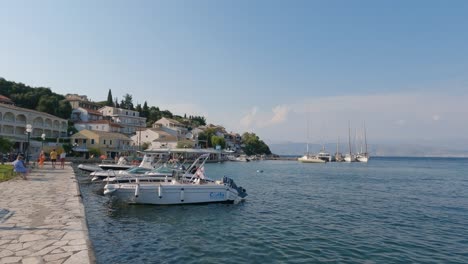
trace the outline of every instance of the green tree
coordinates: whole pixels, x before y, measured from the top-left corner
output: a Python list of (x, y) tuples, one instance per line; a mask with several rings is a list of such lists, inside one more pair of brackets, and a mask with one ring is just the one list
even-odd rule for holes
[(124, 95), (124, 99), (121, 102), (120, 107), (126, 109), (130, 110), (134, 110), (133, 100), (131, 95), (127, 93), (127, 94)]
[(140, 117), (141, 115), (142, 109), (141, 104), (137, 104), (135, 108), (135, 110), (139, 112), (140, 113)]
[(111, 89), (109, 89), (106, 103), (106, 104), (104, 105), (113, 107), (114, 105), (112, 94)]
[(149, 114), (149, 108), (146, 101), (145, 101), (142, 109), (141, 116), (144, 117), (148, 118)]
[(224, 149), (226, 144), (226, 142), (224, 138), (225, 137), (217, 136), (212, 136), (211, 139), (211, 145), (214, 147), (218, 146), (217, 145), (221, 146), (222, 149)]
[(89, 153), (90, 157), (92, 155), (94, 155), (94, 157), (99, 157), (101, 154), (101, 152), (99, 148), (89, 148)]
[(12, 149), (13, 145), (13, 141), (12, 143), (9, 139), (1, 137), (0, 138), (0, 152), (8, 152)]
[(268, 146), (261, 140), (259, 138), (255, 133), (251, 133), (245, 132), (242, 136), (242, 142), (244, 146), (243, 150), (247, 155), (266, 154), (270, 156), (271, 152)]
[(214, 135), (215, 137), (216, 130), (213, 128), (208, 128), (203, 132), (199, 133), (198, 140), (200, 141), (200, 145), (203, 146), (209, 147), (213, 147), (211, 139)]

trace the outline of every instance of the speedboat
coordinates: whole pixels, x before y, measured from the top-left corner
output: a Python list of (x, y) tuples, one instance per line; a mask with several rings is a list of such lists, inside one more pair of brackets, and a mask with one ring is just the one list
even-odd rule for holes
[[(113, 170), (126, 170), (136, 166), (128, 163), (128, 161), (125, 156), (121, 156), (116, 163), (102, 163), (98, 165), (101, 169), (106, 170), (112, 169)], [(104, 160), (102, 161), (104, 162)]]
[(326, 161), (318, 157), (318, 156), (306, 154), (307, 155), (301, 156), (303, 157), (298, 158), (298, 161), (304, 163), (326, 163)]
[[(232, 179), (224, 176), (222, 180), (210, 181), (206, 179), (204, 171), (204, 165), (210, 154), (204, 154), (197, 158), (185, 173), (174, 171), (172, 177), (171, 181), (165, 180), (165, 181), (153, 183), (149, 182), (140, 182), (138, 179), (131, 183), (109, 183), (104, 186), (104, 195), (109, 196), (126, 203), (133, 204), (175, 205), (184, 204), (224, 203), (237, 203), (245, 199), (247, 194), (245, 189), (236, 185)], [(196, 167), (196, 171), (189, 179), (187, 176), (189, 171), (193, 171), (191, 170)]]
[(80, 170), (88, 172), (103, 171), (103, 169), (96, 165), (80, 164), (79, 163), (78, 167)]
[(128, 175), (138, 175), (146, 173), (159, 166), (161, 162), (161, 159), (155, 162), (157, 155), (149, 153), (146, 153), (138, 167), (134, 166), (126, 170), (118, 170), (116, 171), (112, 169), (96, 171), (89, 174), (92, 176), (92, 181), (97, 181), (105, 179), (109, 177), (123, 176)]

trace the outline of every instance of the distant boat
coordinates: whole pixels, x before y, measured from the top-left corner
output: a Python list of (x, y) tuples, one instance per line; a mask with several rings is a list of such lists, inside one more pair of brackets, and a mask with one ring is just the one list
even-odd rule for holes
[(369, 155), (367, 145), (366, 131), (365, 124), (364, 125), (364, 136), (365, 152), (363, 152), (362, 147), (362, 143), (361, 146), (361, 151), (358, 155), (357, 153), (356, 160), (359, 162), (368, 162), (369, 158)]
[(351, 144), (351, 136), (350, 127), (350, 123), (348, 120), (348, 141), (349, 153), (346, 154), (344, 158), (344, 161), (347, 162), (351, 162), (355, 161), (355, 158), (352, 153)]
[(335, 157), (334, 157), (336, 162), (342, 162), (344, 161), (344, 157), (343, 156), (339, 151), (339, 145), (340, 141), (338, 137), (337, 147), (336, 150)]
[(298, 159), (299, 162), (306, 163), (323, 163), (327, 162), (325, 160), (320, 158), (316, 155), (311, 155), (309, 152), (309, 146), (307, 142), (307, 151), (305, 155), (299, 158)]
[(327, 162), (332, 162), (334, 159), (334, 155), (333, 157), (330, 153), (326, 152), (324, 147), (323, 145), (322, 149), (317, 155), (318, 158), (323, 160)]
[(325, 160), (318, 157), (318, 156), (306, 154), (302, 157), (298, 158), (298, 161), (304, 163), (326, 163), (326, 161)]

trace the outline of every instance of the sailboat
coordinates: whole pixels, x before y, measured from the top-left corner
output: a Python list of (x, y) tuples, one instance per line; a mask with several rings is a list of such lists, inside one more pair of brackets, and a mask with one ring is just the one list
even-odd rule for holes
[(367, 163), (369, 159), (369, 155), (367, 147), (367, 141), (366, 132), (365, 123), (364, 126), (364, 136), (365, 152), (362, 152), (362, 144), (361, 147), (361, 153), (360, 153), (356, 156), (356, 160), (360, 162), (365, 162)]
[(336, 146), (336, 150), (335, 157), (334, 157), (336, 162), (340, 162), (344, 161), (343, 155), (339, 152), (339, 147), (340, 141), (338, 137), (338, 141)]
[(349, 162), (355, 161), (355, 160), (352, 154), (351, 143), (350, 125), (350, 122), (348, 122), (348, 139), (349, 153), (345, 155), (344, 160), (344, 161)]
[(298, 159), (299, 162), (306, 163), (324, 163), (327, 162), (323, 159), (322, 159), (315, 155), (311, 155), (309, 152), (309, 145), (307, 142), (307, 151), (305, 155), (299, 158)]
[(298, 159), (299, 162), (306, 163), (325, 163), (326, 161), (320, 158), (316, 155), (311, 155), (309, 152), (309, 118), (307, 121), (307, 151), (305, 155), (299, 158)]

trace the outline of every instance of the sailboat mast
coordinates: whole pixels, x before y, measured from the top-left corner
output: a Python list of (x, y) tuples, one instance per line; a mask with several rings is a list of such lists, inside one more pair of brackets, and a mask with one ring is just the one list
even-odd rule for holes
[(338, 138), (336, 150), (337, 155), (339, 152), (339, 146), (340, 140), (338, 136)]
[(348, 137), (349, 153), (351, 157), (352, 152), (351, 147), (351, 143), (350, 128), (350, 121), (348, 121)]
[(365, 122), (364, 125), (364, 134), (365, 148), (365, 153), (367, 154), (368, 153), (367, 144), (366, 129)]

